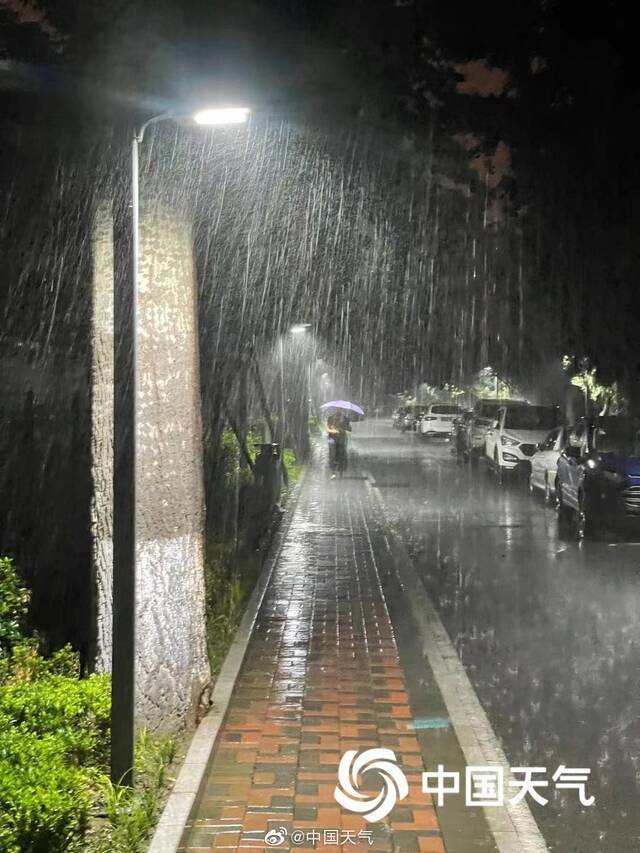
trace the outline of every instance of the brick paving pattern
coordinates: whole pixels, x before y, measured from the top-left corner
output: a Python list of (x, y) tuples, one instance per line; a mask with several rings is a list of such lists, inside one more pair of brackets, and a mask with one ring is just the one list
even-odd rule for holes
[[(392, 628), (380, 584), (367, 523), (365, 486), (354, 479), (329, 483), (314, 471), (307, 479), (271, 579), (232, 699), (180, 849), (186, 853), (200, 853), (220, 848), (278, 850), (313, 848), (331, 853), (341, 850), (409, 850), (441, 853), (445, 850), (431, 798), (419, 790), (423, 761), (411, 724), (412, 714)], [(409, 782), (410, 792), (382, 822), (368, 823), (360, 816), (343, 810), (333, 798), (339, 761), (345, 750), (362, 750), (380, 746), (392, 749)], [(286, 826), (286, 842), (271, 848), (264, 841), (267, 830)], [(291, 837), (296, 829), (305, 837), (302, 842)]]

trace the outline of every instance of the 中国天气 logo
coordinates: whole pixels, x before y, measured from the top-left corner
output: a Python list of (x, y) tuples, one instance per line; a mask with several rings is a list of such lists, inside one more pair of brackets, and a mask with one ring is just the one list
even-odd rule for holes
[[(369, 822), (379, 821), (391, 812), (397, 801), (405, 798), (409, 792), (406, 776), (397, 764), (395, 754), (392, 750), (384, 748), (372, 748), (358, 754), (357, 750), (349, 750), (342, 756), (338, 771), (338, 784), (334, 791), (334, 798), (344, 809), (361, 814)], [(382, 790), (377, 794), (359, 790), (359, 775), (373, 771), (377, 772), (383, 783)]]

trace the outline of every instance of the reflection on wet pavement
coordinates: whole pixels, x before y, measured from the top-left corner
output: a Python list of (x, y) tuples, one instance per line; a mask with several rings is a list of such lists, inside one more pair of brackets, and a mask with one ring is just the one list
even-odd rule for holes
[[(419, 739), (412, 727), (412, 709), (393, 629), (378, 576), (377, 560), (362, 499), (366, 487), (361, 477), (330, 483), (316, 470), (304, 482), (299, 502), (278, 556), (238, 680), (181, 847), (189, 853), (217, 848), (269, 849), (264, 834), (283, 831), (284, 840), (276, 849), (312, 848), (337, 851), (344, 849), (389, 851), (397, 849), (445, 853), (439, 823), (430, 795), (421, 791), (421, 773), (424, 768)], [(378, 747), (392, 749), (410, 784), (410, 793), (379, 821), (368, 824), (363, 815), (340, 807), (334, 796), (341, 756), (349, 750), (363, 751)], [(470, 846), (452, 853), (488, 853), (494, 846)], [(340, 841), (324, 841), (324, 832), (336, 833)], [(302, 833), (305, 841), (296, 843), (294, 833)], [(479, 817), (474, 826), (484, 829)]]
[(547, 766), (550, 776), (559, 764), (592, 769), (588, 789), (597, 799), (591, 809), (580, 806), (575, 791), (551, 792), (548, 806), (531, 806), (551, 848), (559, 853), (617, 853), (640, 850), (640, 813), (637, 807), (637, 777), (640, 754), (640, 553), (636, 543), (614, 541), (575, 543), (559, 539), (555, 512), (530, 496), (521, 484), (500, 487), (488, 471), (459, 463), (451, 453), (449, 443), (426, 443), (416, 436), (397, 434), (389, 426), (364, 423), (357, 426), (354, 444), (363, 468), (369, 470), (384, 499), (387, 517), (405, 542), (512, 765)]

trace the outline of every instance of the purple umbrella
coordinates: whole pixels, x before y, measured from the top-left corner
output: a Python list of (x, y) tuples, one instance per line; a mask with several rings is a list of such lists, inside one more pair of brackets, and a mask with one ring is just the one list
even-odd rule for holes
[(320, 406), (320, 411), (324, 414), (328, 414), (328, 411), (332, 409), (339, 409), (353, 412), (364, 417), (364, 410), (352, 402), (341, 400), (326, 402)]

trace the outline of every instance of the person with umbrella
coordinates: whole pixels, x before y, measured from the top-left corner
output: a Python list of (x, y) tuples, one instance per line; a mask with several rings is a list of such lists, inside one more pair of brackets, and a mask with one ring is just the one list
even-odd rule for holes
[(340, 431), (336, 440), (337, 468), (342, 477), (347, 468), (348, 458), (347, 454), (348, 438), (347, 432), (351, 432), (351, 425), (348, 417), (346, 413), (338, 413), (337, 417), (339, 418), (340, 426)]
[(341, 423), (339, 413), (335, 413), (328, 416), (326, 427), (326, 431), (328, 438), (329, 462), (329, 467), (331, 471), (331, 479), (335, 479), (338, 468), (338, 443), (341, 438)]
[(332, 472), (331, 478), (335, 480), (337, 471), (342, 475), (347, 467), (347, 444), (348, 438), (347, 433), (351, 431), (351, 426), (346, 412), (352, 411), (359, 415), (364, 415), (363, 410), (354, 404), (346, 401), (332, 401), (321, 406), (320, 410), (326, 414), (330, 413), (327, 421), (326, 432), (328, 437), (329, 451), (329, 465)]

